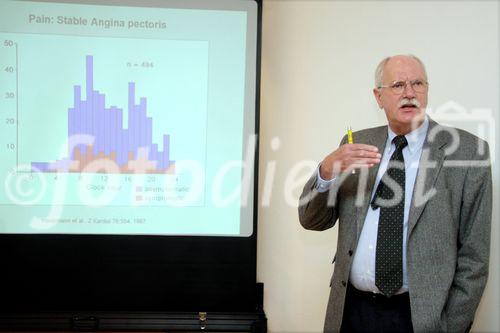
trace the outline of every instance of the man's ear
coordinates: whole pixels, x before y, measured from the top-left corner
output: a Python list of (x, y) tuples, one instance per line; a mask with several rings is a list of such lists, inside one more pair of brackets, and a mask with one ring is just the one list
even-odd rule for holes
[(376, 99), (377, 103), (379, 107), (380, 108), (382, 109), (383, 107), (381, 99), (381, 90), (377, 88), (374, 88), (373, 91), (373, 93)]

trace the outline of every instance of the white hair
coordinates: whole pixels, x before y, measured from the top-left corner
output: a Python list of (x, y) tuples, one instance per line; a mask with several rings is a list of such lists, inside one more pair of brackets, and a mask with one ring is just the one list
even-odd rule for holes
[[(385, 58), (380, 62), (375, 71), (375, 87), (379, 89), (382, 85), (383, 79), (383, 74), (385, 67), (386, 63), (392, 58), (391, 56)], [(424, 74), (424, 79), (427, 80), (427, 75), (425, 66), (423, 62), (416, 56), (411, 54), (406, 54), (408, 55), (403, 55), (409, 57), (417, 61), (421, 66), (423, 70)]]

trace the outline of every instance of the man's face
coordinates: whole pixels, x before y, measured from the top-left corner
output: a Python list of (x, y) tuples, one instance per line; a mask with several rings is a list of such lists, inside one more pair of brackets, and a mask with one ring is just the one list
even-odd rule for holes
[(399, 81), (407, 83), (401, 93), (395, 93), (394, 89), (387, 87), (373, 90), (375, 96), (379, 107), (383, 108), (386, 114), (387, 119), (392, 130), (398, 134), (406, 134), (420, 125), (424, 118), (427, 105), (427, 96), (428, 90), (426, 84), (421, 91), (416, 91), (409, 82), (417, 82), (416, 79), (426, 83), (426, 78), (422, 67), (419, 62), (410, 57), (404, 56), (397, 56), (390, 59), (385, 65), (382, 83), (383, 86), (390, 86)]

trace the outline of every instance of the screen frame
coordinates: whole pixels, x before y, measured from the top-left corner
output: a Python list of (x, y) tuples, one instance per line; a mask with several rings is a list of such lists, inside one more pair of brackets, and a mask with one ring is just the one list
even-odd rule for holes
[[(0, 283), (4, 287), (0, 311), (4, 313), (27, 313), (45, 311), (254, 311), (260, 297), (256, 291), (258, 188), (259, 145), (256, 144), (254, 156), (253, 191), (253, 232), (248, 237), (214, 236), (146, 236), (35, 234), (0, 234), (0, 260), (4, 271)], [(258, 139), (260, 118), (260, 87), (262, 8), (262, 0), (248, 0), (257, 4), (257, 25), (255, 91), (255, 133)], [(133, 1), (112, 1), (127, 5)], [(150, 1), (157, 4), (162, 1)]]

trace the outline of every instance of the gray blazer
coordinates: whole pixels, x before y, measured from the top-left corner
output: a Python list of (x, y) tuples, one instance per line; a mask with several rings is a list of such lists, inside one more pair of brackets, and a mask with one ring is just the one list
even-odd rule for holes
[[(465, 131), (442, 126), (431, 120), (424, 144), (413, 194), (408, 223), (407, 244), (407, 270), (412, 320), (414, 332), (465, 332), (470, 328), (487, 280), (490, 242), (491, 206), (492, 194), (491, 171), (488, 146), (486, 142)], [(363, 226), (378, 168), (378, 166), (353, 174), (344, 174), (335, 180), (329, 191), (322, 193), (315, 191), (316, 175), (312, 176), (305, 185), (299, 206), (299, 218), (304, 229), (323, 230), (333, 227), (338, 219), (338, 237), (335, 269), (330, 283), (331, 287), (324, 328), (324, 332), (338, 332), (341, 325), (347, 283), (354, 252)], [(354, 133), (355, 142), (374, 145), (383, 151), (387, 137), (387, 125), (364, 130)]]

